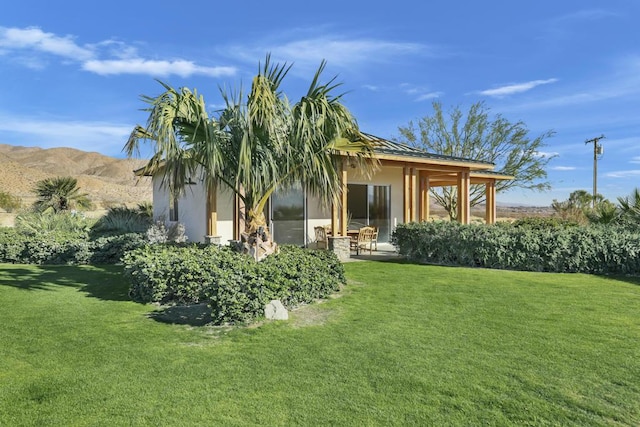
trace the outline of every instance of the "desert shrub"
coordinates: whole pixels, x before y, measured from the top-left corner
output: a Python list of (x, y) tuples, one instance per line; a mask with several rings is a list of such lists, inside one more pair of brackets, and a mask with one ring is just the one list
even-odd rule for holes
[(65, 211), (56, 213), (53, 209), (49, 209), (42, 212), (30, 211), (23, 212), (16, 216), (15, 221), (15, 227), (20, 231), (26, 234), (33, 235), (44, 232), (56, 232), (77, 234), (80, 235), (88, 233), (95, 220), (87, 219), (82, 213)]
[(440, 264), (534, 271), (567, 272), (578, 272), (604, 274), (640, 274), (640, 233), (630, 231), (623, 227), (608, 225), (543, 227), (519, 226), (463, 225), (453, 222), (424, 222), (398, 225), (391, 239), (401, 254), (414, 261)]
[(4, 209), (7, 212), (12, 212), (18, 209), (22, 206), (22, 199), (18, 196), (13, 195), (4, 191), (0, 191), (0, 208)]
[(279, 253), (270, 256), (258, 264), (247, 256), (236, 252), (228, 247), (221, 248), (213, 245), (149, 245), (129, 252), (124, 256), (125, 274), (131, 283), (130, 295), (135, 301), (186, 304), (208, 301), (212, 311), (212, 318), (216, 323), (235, 322), (246, 322), (263, 315), (264, 306), (272, 299), (280, 299), (287, 307), (325, 297), (339, 289), (340, 285), (345, 283), (343, 266), (334, 254), (327, 251), (310, 251), (284, 246)]
[(185, 226), (181, 223), (170, 223), (168, 228), (164, 221), (158, 220), (149, 227), (146, 232), (147, 240), (152, 244), (177, 243), (184, 243), (188, 240), (186, 234)]
[(500, 223), (517, 228), (526, 228), (535, 230), (539, 230), (559, 228), (580, 226), (579, 223), (570, 219), (565, 219), (558, 217), (522, 217), (510, 223)]
[(102, 233), (106, 232), (129, 233), (143, 233), (147, 231), (152, 224), (152, 220), (146, 211), (141, 211), (137, 209), (128, 208), (124, 206), (110, 207), (105, 215), (98, 219), (91, 231)]

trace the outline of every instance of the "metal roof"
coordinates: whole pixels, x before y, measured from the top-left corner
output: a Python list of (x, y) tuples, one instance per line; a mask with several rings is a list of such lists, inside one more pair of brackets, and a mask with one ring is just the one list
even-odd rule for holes
[(375, 152), (381, 154), (386, 154), (397, 155), (435, 160), (452, 161), (478, 164), (478, 163), (490, 165), (494, 165), (494, 163), (467, 158), (462, 157), (450, 156), (440, 154), (432, 153), (400, 143), (381, 138), (367, 133), (361, 132), (361, 134), (365, 139), (373, 144), (375, 148)]

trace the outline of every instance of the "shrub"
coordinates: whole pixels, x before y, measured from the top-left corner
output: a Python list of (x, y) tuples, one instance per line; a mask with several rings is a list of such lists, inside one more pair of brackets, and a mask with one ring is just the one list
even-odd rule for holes
[(15, 218), (15, 227), (23, 233), (33, 235), (44, 232), (58, 232), (82, 235), (87, 234), (93, 224), (93, 220), (87, 219), (82, 213), (65, 211), (57, 213), (51, 208), (42, 212), (37, 212), (29, 211), (21, 213)]
[(141, 233), (146, 232), (152, 224), (152, 221), (145, 211), (141, 211), (137, 209), (128, 208), (124, 206), (112, 207), (108, 209), (107, 213), (96, 222), (92, 229), (94, 232)]
[(578, 272), (604, 274), (640, 274), (640, 234), (622, 227), (609, 225), (540, 227), (527, 225), (522, 226), (463, 225), (453, 222), (424, 222), (398, 225), (392, 238), (400, 253), (412, 261), (452, 265), (469, 266), (534, 271), (567, 272)]
[(288, 307), (322, 298), (337, 290), (345, 281), (343, 266), (334, 254), (327, 251), (311, 251), (288, 246), (282, 247), (280, 253), (269, 256), (264, 261), (257, 263), (247, 256), (236, 252), (228, 247), (222, 248), (212, 245), (170, 245), (149, 245), (127, 253), (124, 258), (125, 274), (131, 283), (130, 295), (135, 301), (186, 304), (208, 301), (212, 311), (212, 318), (216, 323), (235, 322), (246, 322), (263, 315), (264, 306), (272, 299), (279, 299)]
[(18, 209), (22, 206), (22, 199), (19, 197), (3, 191), (0, 191), (0, 208), (4, 209), (7, 212), (12, 212)]

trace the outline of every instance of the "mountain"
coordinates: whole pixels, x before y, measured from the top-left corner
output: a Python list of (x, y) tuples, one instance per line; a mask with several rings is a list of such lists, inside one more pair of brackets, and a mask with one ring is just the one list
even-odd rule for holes
[(135, 204), (145, 201), (151, 202), (152, 198), (151, 182), (149, 178), (138, 178), (132, 172), (145, 164), (145, 160), (112, 158), (96, 152), (87, 152), (71, 148), (54, 148), (48, 149), (0, 144), (0, 190), (21, 197), (27, 205), (36, 199), (33, 190), (37, 181), (58, 176), (70, 176), (76, 178), (81, 192), (85, 193), (98, 208), (112, 205), (127, 204)]

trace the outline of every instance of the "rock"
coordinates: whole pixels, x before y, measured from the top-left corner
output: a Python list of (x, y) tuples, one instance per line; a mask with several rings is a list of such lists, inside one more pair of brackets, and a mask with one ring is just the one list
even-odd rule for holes
[(288, 311), (279, 300), (273, 300), (266, 305), (264, 311), (266, 319), (271, 320), (288, 320)]

